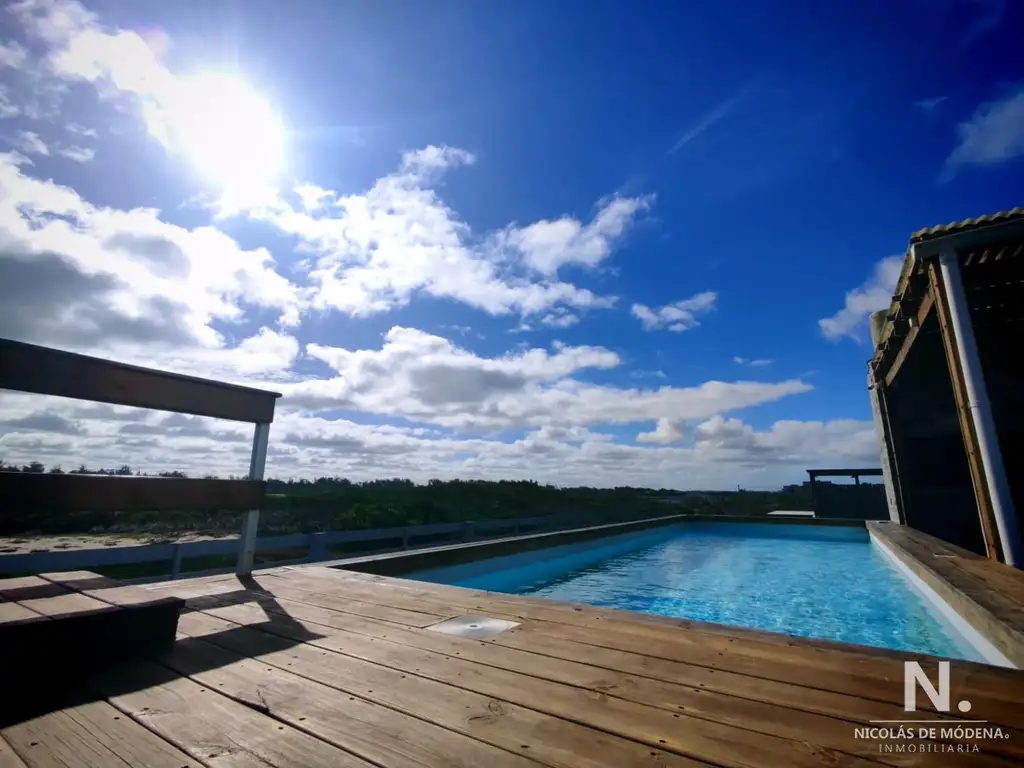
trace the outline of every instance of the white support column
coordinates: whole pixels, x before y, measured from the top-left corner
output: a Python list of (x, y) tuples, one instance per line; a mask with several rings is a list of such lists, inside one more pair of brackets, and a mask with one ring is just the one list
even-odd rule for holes
[(940, 254), (939, 261), (966, 389), (969, 413), (978, 439), (980, 455), (1005, 563), (1015, 567), (1022, 562), (1021, 545), (1016, 517), (991, 408), (963, 284), (957, 252), (948, 248)]
[[(237, 575), (249, 575), (253, 567), (259, 517), (259, 509), (253, 509), (246, 512), (243, 520), (239, 554), (236, 570)], [(248, 479), (253, 480), (263, 480), (269, 439), (270, 423), (259, 423), (255, 425), (252, 451)]]

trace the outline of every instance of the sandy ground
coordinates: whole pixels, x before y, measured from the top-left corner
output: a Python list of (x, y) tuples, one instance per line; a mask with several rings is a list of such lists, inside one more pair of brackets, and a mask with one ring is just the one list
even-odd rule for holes
[(0, 555), (24, 554), (41, 551), (68, 551), (107, 547), (124, 547), (179, 542), (188, 542), (235, 538), (237, 536), (221, 535), (186, 534), (162, 536), (142, 534), (77, 534), (75, 535), (49, 535), (0, 537)]

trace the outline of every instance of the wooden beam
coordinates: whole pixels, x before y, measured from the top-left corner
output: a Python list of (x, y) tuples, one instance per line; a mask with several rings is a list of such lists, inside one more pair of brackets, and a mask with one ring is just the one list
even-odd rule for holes
[(132, 406), (255, 423), (268, 423), (273, 421), (277, 393), (135, 366), (6, 339), (0, 339), (0, 388), (38, 394), (51, 395), (128, 406)]
[(965, 382), (941, 272), (937, 264), (933, 262), (928, 265), (931, 291), (934, 296), (937, 314), (962, 435), (971, 476), (987, 555), (991, 560), (999, 560), (1000, 544), (979, 447), (978, 439), (970, 413)]
[(934, 290), (930, 285), (928, 291), (922, 300), (915, 316), (915, 320), (912, 324), (884, 377), (886, 387), (890, 387), (900, 368), (903, 364), (911, 348), (934, 305)]
[(0, 494), (4, 508), (17, 512), (220, 510), (240, 511), (258, 508), (264, 496), (265, 483), (261, 481), (200, 479), (10, 472), (0, 472)]

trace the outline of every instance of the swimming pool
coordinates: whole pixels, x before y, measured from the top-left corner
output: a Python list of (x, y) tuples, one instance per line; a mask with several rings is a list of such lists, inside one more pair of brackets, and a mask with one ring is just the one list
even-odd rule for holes
[(896, 568), (863, 528), (775, 524), (688, 523), (409, 573), (406, 578), (502, 592), (556, 599), (791, 634), (978, 661), (986, 659)]

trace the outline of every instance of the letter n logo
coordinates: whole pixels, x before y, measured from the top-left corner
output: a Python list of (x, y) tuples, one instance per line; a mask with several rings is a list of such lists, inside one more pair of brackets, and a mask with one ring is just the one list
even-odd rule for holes
[(921, 667), (920, 663), (912, 661), (904, 661), (904, 708), (907, 713), (917, 711), (916, 692), (917, 683), (925, 693), (935, 709), (941, 712), (950, 712), (950, 661), (938, 661), (939, 677), (937, 689)]

